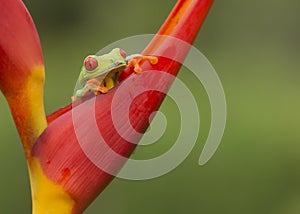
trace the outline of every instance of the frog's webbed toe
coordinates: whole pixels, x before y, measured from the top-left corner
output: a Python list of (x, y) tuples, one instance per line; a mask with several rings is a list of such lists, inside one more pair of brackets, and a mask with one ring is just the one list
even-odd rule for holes
[(144, 61), (148, 61), (152, 64), (157, 64), (158, 60), (158, 58), (153, 56), (136, 55), (135, 56), (131, 58), (128, 62), (128, 66), (131, 67), (133, 67), (135, 72), (137, 73), (141, 73), (142, 71), (141, 65)]

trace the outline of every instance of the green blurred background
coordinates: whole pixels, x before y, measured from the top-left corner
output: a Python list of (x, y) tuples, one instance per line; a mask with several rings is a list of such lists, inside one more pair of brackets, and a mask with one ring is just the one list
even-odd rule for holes
[[(223, 84), (226, 95), (228, 110), (227, 124), (222, 143), (215, 155), (205, 166), (200, 167), (197, 162), (206, 139), (210, 122), (210, 110), (207, 95), (202, 87), (188, 71), (182, 70), (179, 76), (190, 87), (199, 105), (201, 120), (200, 136), (194, 149), (188, 158), (172, 172), (162, 177), (146, 181), (132, 181), (115, 179), (88, 209), (85, 213), (136, 214), (193, 213), (216, 214), (296, 214), (300, 213), (300, 111), (300, 59), (300, 0), (294, 0), (259, 0), (248, 1), (232, 0), (215, 2), (199, 35), (194, 43), (197, 48), (202, 51), (214, 66)], [(93, 53), (110, 43), (128, 36), (156, 32), (170, 11), (176, 1), (146, 0), (117, 1), (77, 0), (70, 1), (54, 0), (50, 1), (26, 0), (25, 2), (35, 21), (40, 35), (46, 66), (45, 104), (48, 114), (69, 103), (83, 58), (88, 54)], [(1, 213), (30, 213), (31, 208), (29, 184), (26, 166), (21, 144), (5, 101), (1, 94), (0, 129), (1, 142), (0, 146), (1, 192), (0, 197)], [(167, 98), (161, 109), (168, 118), (168, 128), (160, 141), (146, 148), (139, 148), (133, 156), (137, 158), (146, 158), (162, 154), (170, 148), (180, 125), (180, 115), (172, 99)]]

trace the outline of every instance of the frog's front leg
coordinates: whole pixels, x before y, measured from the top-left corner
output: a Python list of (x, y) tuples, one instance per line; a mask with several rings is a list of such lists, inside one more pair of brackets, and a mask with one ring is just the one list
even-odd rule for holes
[(82, 97), (88, 93), (88, 92), (92, 92), (96, 95), (99, 95), (101, 91), (101, 93), (107, 93), (108, 91), (108, 89), (104, 86), (105, 85), (96, 79), (92, 79), (88, 80), (83, 88), (78, 90), (75, 92), (75, 96), (72, 97), (72, 101), (78, 100), (77, 99)]
[(152, 64), (157, 64), (158, 60), (158, 58), (153, 56), (146, 56), (138, 54), (133, 55), (129, 56), (128, 57), (127, 59), (128, 63), (128, 67), (133, 67), (135, 72), (137, 73), (141, 73), (142, 71), (141, 65), (144, 61), (148, 61)]
[(103, 82), (98, 81), (100, 80), (95, 79), (91, 79), (86, 82), (85, 87), (87, 87), (88, 90), (86, 91), (90, 91), (94, 92), (95, 95), (99, 95), (101, 91), (102, 94), (103, 93), (107, 93), (109, 89), (108, 88), (104, 86)]

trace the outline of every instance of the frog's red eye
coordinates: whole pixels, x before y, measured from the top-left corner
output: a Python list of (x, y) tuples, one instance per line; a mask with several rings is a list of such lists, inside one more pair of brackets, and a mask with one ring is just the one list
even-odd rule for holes
[(125, 60), (126, 56), (126, 52), (124, 50), (120, 49), (120, 54)]
[(88, 59), (87, 57), (84, 63), (84, 67), (85, 65), (86, 70), (91, 71), (95, 70), (98, 66), (98, 60), (96, 58), (92, 57), (88, 57)]

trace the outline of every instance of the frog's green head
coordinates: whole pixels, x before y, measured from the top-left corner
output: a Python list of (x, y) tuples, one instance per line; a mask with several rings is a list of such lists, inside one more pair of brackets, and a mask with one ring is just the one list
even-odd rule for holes
[(99, 56), (95, 55), (89, 55), (89, 56), (85, 58), (78, 81), (81, 86), (85, 84), (85, 82), (91, 79), (95, 78), (99, 80), (100, 81), (104, 79), (105, 77), (109, 72), (119, 68), (124, 67), (127, 65), (126, 58), (126, 54), (123, 50), (119, 48), (115, 48), (110, 53)]

